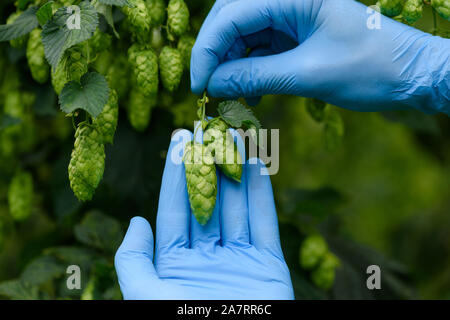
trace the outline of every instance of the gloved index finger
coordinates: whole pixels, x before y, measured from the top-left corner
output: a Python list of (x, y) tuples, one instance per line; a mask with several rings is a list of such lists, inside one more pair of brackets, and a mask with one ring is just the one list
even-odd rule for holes
[(273, 20), (268, 12), (271, 12), (265, 6), (266, 1), (237, 1), (229, 4), (220, 9), (216, 16), (203, 27), (193, 47), (191, 55), (191, 88), (194, 93), (200, 94), (205, 90), (210, 76), (223, 59), (227, 52), (238, 38), (263, 30), (271, 26)]

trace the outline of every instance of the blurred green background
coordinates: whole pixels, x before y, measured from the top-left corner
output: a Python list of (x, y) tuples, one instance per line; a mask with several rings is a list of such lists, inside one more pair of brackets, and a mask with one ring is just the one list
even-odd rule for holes
[[(336, 148), (326, 148), (324, 124), (315, 121), (307, 112), (308, 99), (296, 97), (266, 96), (254, 110), (264, 128), (280, 129), (280, 169), (272, 178), (279, 216), (283, 248), (291, 273), (297, 299), (449, 299), (450, 294), (450, 119), (444, 115), (432, 116), (413, 111), (404, 112), (362, 113), (327, 107), (340, 113), (344, 124), (344, 135)], [(0, 43), (0, 110), (2, 110), (11, 82), (18, 81), (21, 93), (32, 96), (27, 126), (32, 126), (31, 133), (23, 132), (23, 139), (32, 139), (29, 146), (11, 156), (0, 155), (0, 297), (18, 299), (121, 299), (113, 266), (114, 253), (121, 241), (129, 219), (138, 214), (147, 218), (154, 228), (163, 166), (172, 131), (180, 127), (191, 129), (196, 115), (196, 97), (189, 93), (189, 77), (186, 71), (180, 88), (175, 95), (161, 94), (158, 106), (153, 112), (149, 129), (143, 133), (133, 131), (122, 108), (114, 145), (106, 147), (106, 167), (104, 177), (92, 201), (81, 205), (73, 195), (67, 178), (67, 168), (73, 143), (72, 122), (59, 111), (56, 97), (50, 84), (38, 85), (31, 79), (26, 63), (24, 50), (13, 49), (6, 43)], [(299, 248), (305, 236), (318, 231), (324, 236), (331, 250), (341, 261), (333, 287), (327, 291), (317, 288), (311, 281), (309, 273), (301, 268), (298, 261)], [(8, 184), (19, 166), (33, 174), (35, 192), (32, 215), (23, 221), (14, 221), (9, 214), (7, 199)], [(81, 290), (67, 290), (65, 286), (67, 264), (79, 264), (83, 271)], [(187, 1), (192, 15), (192, 28), (197, 31), (212, 1)], [(366, 267), (372, 264), (380, 265), (382, 273), (382, 290), (369, 291), (366, 287)], [(434, 32), (434, 17), (428, 6), (416, 27), (428, 32)], [(0, 24), (14, 11), (13, 1), (2, 1), (0, 5)], [(437, 22), (440, 30), (450, 30), (449, 24), (438, 17)], [(212, 115), (218, 101), (213, 100), (208, 109)], [(120, 106), (126, 105), (122, 98)]]

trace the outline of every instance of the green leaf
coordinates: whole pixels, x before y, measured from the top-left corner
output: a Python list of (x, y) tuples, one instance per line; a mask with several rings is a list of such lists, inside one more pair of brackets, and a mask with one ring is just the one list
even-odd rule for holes
[(52, 18), (53, 10), (52, 12), (53, 1), (50, 1), (46, 3), (36, 12), (36, 16), (39, 22), (39, 23), (42, 27)]
[(28, 284), (38, 286), (50, 280), (60, 276), (65, 273), (65, 268), (60, 264), (56, 260), (56, 259), (50, 256), (42, 256), (35, 259), (30, 263), (26, 267), (24, 271), (22, 272), (21, 279)]
[(87, 248), (71, 246), (62, 246), (58, 247), (47, 248), (44, 252), (44, 254), (53, 256), (59, 260), (69, 265), (74, 264), (81, 266), (79, 267), (84, 267), (88, 266), (93, 263), (95, 256), (93, 252)]
[(127, 0), (98, 0), (100, 3), (108, 5), (123, 6), (127, 6), (131, 7), (131, 5), (129, 1)]
[(20, 279), (15, 279), (13, 280), (5, 281), (0, 284), (0, 295), (7, 297), (11, 299), (20, 300), (34, 300), (38, 299), (38, 286), (32, 286), (24, 282)]
[(92, 3), (99, 14), (103, 15), (105, 19), (108, 24), (112, 29), (116, 37), (116, 38), (120, 39), (120, 36), (116, 30), (114, 24), (114, 20), (112, 12), (112, 8), (110, 5), (106, 5), (99, 2)]
[(22, 11), (26, 9), (27, 5), (33, 2), (33, 0), (18, 0), (16, 3), (17, 8)]
[(117, 220), (98, 211), (91, 211), (86, 214), (81, 223), (75, 226), (75, 236), (77, 240), (86, 245), (112, 253), (116, 251), (123, 239), (123, 235), (120, 224)]
[(6, 25), (0, 25), (0, 41), (7, 41), (18, 38), (30, 32), (38, 26), (39, 24), (38, 20), (36, 16), (37, 8), (33, 6), (28, 9), (17, 18), (13, 23)]
[(102, 112), (104, 106), (108, 100), (109, 94), (109, 88), (106, 79), (98, 73), (94, 72), (90, 72), (82, 76), (79, 83), (72, 81), (65, 85), (59, 97), (59, 101), (61, 110), (67, 113), (71, 113), (77, 109), (82, 109), (86, 111), (95, 118)]
[(235, 128), (240, 128), (244, 126), (248, 126), (253, 125), (256, 129), (260, 129), (261, 125), (257, 118), (253, 114), (251, 110), (247, 109), (244, 105), (237, 101), (231, 100), (225, 101), (220, 103), (218, 107), (218, 112), (224, 121), (228, 123), (231, 126)]
[(51, 20), (48, 21), (43, 28), (42, 35), (42, 39), (45, 51), (45, 55), (49, 63), (55, 70), (61, 59), (64, 52), (69, 48), (90, 38), (91, 38), (99, 23), (97, 13), (94, 7), (89, 2), (85, 1), (79, 5), (80, 11), (80, 20), (79, 29), (69, 29), (67, 22), (72, 20), (75, 13), (69, 13), (66, 7), (62, 7), (56, 11)]

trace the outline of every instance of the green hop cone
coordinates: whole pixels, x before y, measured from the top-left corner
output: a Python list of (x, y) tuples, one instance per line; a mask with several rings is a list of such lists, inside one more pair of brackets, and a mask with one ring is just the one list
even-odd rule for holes
[(174, 35), (178, 37), (182, 35), (188, 30), (189, 22), (189, 12), (188, 8), (186, 4), (183, 0), (170, 0), (167, 9), (168, 22), (169, 32)]
[(212, 215), (215, 205), (217, 193), (217, 180), (216, 171), (213, 158), (208, 149), (201, 144), (196, 142), (188, 142), (186, 145), (183, 160), (185, 167), (187, 187), (191, 209), (195, 217), (199, 224), (204, 225), (208, 222)]
[(84, 50), (81, 45), (77, 45), (67, 50), (65, 56), (64, 61), (66, 76), (69, 81), (74, 81), (79, 82), (81, 78), (88, 70), (88, 63), (86, 58), (84, 55)]
[(17, 172), (14, 176), (9, 186), (8, 193), (8, 200), (10, 213), (14, 220), (20, 221), (26, 219), (31, 214), (33, 202), (33, 179), (30, 173), (26, 172)]
[(46, 61), (45, 56), (44, 47), (42, 43), (41, 36), (41, 29), (34, 29), (30, 34), (28, 39), (26, 55), (27, 57), (28, 63), (33, 79), (39, 83), (43, 84), (48, 80), (49, 74), (49, 66)]
[(190, 64), (191, 54), (192, 48), (195, 42), (195, 38), (186, 34), (179, 39), (177, 47), (182, 56), (185, 68), (188, 69), (190, 68)]
[(141, 132), (145, 131), (149, 124), (151, 117), (151, 112), (157, 101), (157, 95), (155, 94), (152, 96), (145, 96), (137, 89), (135, 89), (130, 92), (129, 100), (127, 108), (127, 114), (131, 125), (136, 131)]
[(111, 88), (116, 89), (119, 99), (125, 97), (130, 87), (130, 79), (129, 74), (130, 70), (130, 66), (127, 59), (125, 55), (121, 54), (118, 54), (113, 61), (108, 70), (106, 77)]
[(76, 197), (81, 201), (87, 201), (93, 198), (95, 190), (102, 179), (105, 163), (105, 152), (103, 142), (102, 133), (91, 125), (80, 124), (76, 130), (74, 147), (68, 169), (70, 185)]
[(156, 55), (152, 50), (138, 44), (134, 44), (129, 48), (128, 53), (128, 59), (133, 69), (136, 84), (144, 96), (151, 97), (157, 93), (159, 80), (158, 77), (158, 60)]
[(64, 65), (61, 61), (55, 70), (52, 70), (51, 75), (51, 81), (54, 89), (57, 95), (59, 95), (64, 87), (64, 85), (68, 82), (68, 78), (67, 78), (65, 69)]
[(242, 168), (242, 159), (232, 136), (228, 129), (229, 127), (226, 122), (219, 118), (215, 118), (209, 121), (205, 129), (204, 136), (204, 140), (205, 146), (209, 148), (215, 160), (215, 162), (224, 174), (228, 177), (238, 182), (241, 182)]
[(389, 17), (394, 17), (400, 15), (403, 9), (404, 1), (406, 0), (379, 0), (377, 3), (381, 10), (381, 13)]
[(163, 85), (168, 91), (172, 92), (177, 89), (180, 83), (183, 72), (183, 59), (181, 53), (177, 49), (166, 46), (161, 50), (159, 57), (159, 64), (161, 80)]
[(325, 112), (324, 111), (327, 104), (319, 99), (311, 98), (312, 99), (307, 99), (306, 106), (307, 106), (307, 110), (311, 117), (317, 122), (322, 122), (325, 116)]
[[(10, 45), (14, 48), (15, 48), (19, 49), (24, 47), (27, 43), (28, 35), (23, 35), (18, 38), (10, 40)], [(8, 18), (6, 22), (6, 24), (11, 24), (23, 13), (19, 11), (16, 12), (12, 13)]]
[(139, 41), (144, 43), (148, 38), (150, 30), (151, 22), (151, 17), (148, 11), (147, 5), (144, 0), (128, 0), (132, 7), (125, 6), (121, 7), (123, 12), (127, 17), (134, 35), (135, 34)]
[(149, 14), (151, 18), (151, 24), (154, 26), (159, 26), (163, 24), (165, 20), (166, 16), (166, 5), (164, 0), (146, 0), (146, 3)]
[(113, 143), (114, 136), (116, 129), (118, 121), (118, 115), (119, 111), (118, 102), (118, 96), (116, 91), (113, 88), (110, 92), (108, 101), (100, 114), (94, 121), (95, 125), (102, 134), (103, 138), (103, 144), (109, 143)]
[(328, 251), (328, 246), (325, 240), (322, 236), (318, 235), (310, 235), (302, 242), (299, 253), (299, 259), (300, 265), (303, 269), (310, 270), (314, 269), (319, 263), (323, 258)]
[(319, 288), (323, 290), (329, 290), (333, 286), (335, 277), (335, 270), (340, 264), (339, 259), (331, 253), (327, 252), (317, 268), (311, 272), (311, 278), (314, 284)]
[(90, 38), (88, 42), (89, 44), (90, 54), (93, 56), (110, 48), (112, 43), (112, 39), (111, 35), (108, 34), (101, 31), (97, 28), (94, 33), (92, 37)]
[(345, 129), (343, 120), (339, 112), (336, 108), (331, 106), (327, 106), (325, 110), (325, 114), (324, 123), (325, 121), (324, 132), (325, 146), (329, 151), (333, 151), (337, 149), (342, 143), (343, 138)]
[(440, 16), (446, 20), (450, 21), (450, 0), (431, 0), (431, 6), (438, 12)]
[(407, 23), (412, 24), (414, 23), (422, 17), (423, 9), (423, 1), (421, 0), (407, 0), (403, 8), (402, 15), (403, 18)]

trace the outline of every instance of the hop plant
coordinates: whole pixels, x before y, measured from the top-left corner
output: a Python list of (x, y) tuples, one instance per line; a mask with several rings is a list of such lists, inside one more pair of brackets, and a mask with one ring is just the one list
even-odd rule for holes
[(171, 92), (178, 88), (182, 76), (183, 70), (183, 59), (180, 53), (177, 49), (166, 46), (161, 50), (159, 58), (159, 64), (161, 80), (163, 85), (167, 90)]
[[(22, 48), (26, 45), (28, 37), (28, 35), (24, 35), (20, 37), (15, 39), (10, 40), (10, 44), (13, 48), (17, 48), (18, 49)], [(16, 11), (9, 16), (6, 22), (6, 24), (12, 24), (22, 13), (23, 12), (17, 11)]]
[(450, 0), (431, 0), (431, 6), (438, 12), (441, 17), (449, 21), (450, 21)]
[(104, 107), (103, 110), (98, 117), (94, 120), (94, 124), (102, 134), (104, 144), (109, 143), (113, 143), (115, 131), (117, 126), (119, 109), (118, 104), (118, 96), (116, 91), (113, 88), (110, 92), (108, 101)]
[(111, 88), (116, 89), (119, 98), (125, 97), (130, 87), (130, 78), (129, 76), (130, 66), (127, 59), (125, 55), (119, 53), (115, 58), (108, 70), (106, 77)]
[(166, 8), (165, 1), (163, 0), (146, 0), (147, 7), (151, 18), (151, 24), (154, 26), (159, 26), (164, 23), (166, 16)]
[(199, 224), (204, 225), (208, 222), (212, 215), (215, 205), (217, 193), (217, 179), (215, 166), (213, 157), (202, 144), (195, 142), (187, 142), (185, 150), (183, 160), (185, 167), (188, 194), (192, 212)]
[(311, 235), (306, 238), (302, 243), (300, 248), (299, 257), (300, 266), (307, 270), (311, 270), (315, 268), (324, 257), (328, 251), (328, 246), (326, 242), (322, 236), (318, 235)]
[(412, 24), (414, 23), (422, 17), (423, 7), (423, 1), (421, 0), (407, 0), (403, 8), (402, 15), (403, 18), (407, 23)]
[(140, 42), (145, 42), (149, 35), (151, 23), (151, 17), (148, 11), (147, 5), (144, 0), (128, 0), (132, 7), (124, 6), (122, 8), (122, 12), (126, 15), (131, 26), (132, 30)]
[(44, 83), (48, 80), (49, 74), (49, 66), (46, 61), (45, 58), (44, 46), (43, 46), (41, 38), (41, 29), (34, 29), (30, 34), (28, 39), (26, 55), (27, 57), (28, 63), (33, 79), (39, 83)]
[(317, 268), (311, 272), (311, 278), (314, 284), (319, 288), (325, 290), (329, 290), (333, 286), (335, 277), (335, 270), (340, 264), (339, 259), (331, 253), (327, 252)]
[(68, 169), (70, 185), (76, 197), (81, 201), (87, 201), (93, 198), (95, 190), (102, 178), (105, 164), (105, 154), (103, 142), (103, 137), (100, 131), (91, 125), (83, 123), (78, 126), (75, 135), (75, 141)]
[(189, 24), (189, 12), (188, 8), (186, 4), (183, 0), (170, 0), (167, 9), (168, 22), (169, 32), (174, 35), (178, 37), (182, 35), (187, 31)]
[(9, 210), (11, 215), (15, 220), (20, 221), (26, 219), (31, 214), (33, 201), (33, 179), (30, 173), (21, 171), (16, 173), (11, 181), (8, 191), (8, 196)]
[(219, 118), (215, 118), (209, 121), (205, 129), (204, 138), (205, 146), (209, 148), (215, 160), (215, 162), (224, 174), (228, 177), (238, 182), (241, 182), (242, 168), (242, 160), (239, 152), (233, 138), (228, 130), (229, 127), (226, 122)]
[(144, 96), (150, 97), (156, 94), (158, 90), (158, 59), (153, 50), (147, 48), (138, 44), (134, 44), (129, 48), (128, 53), (128, 59), (132, 67), (137, 87), (138, 87)]
[(151, 112), (157, 101), (157, 97), (155, 93), (153, 96), (145, 97), (140, 91), (135, 89), (136, 90), (131, 90), (128, 104), (127, 111), (128, 118), (132, 127), (137, 131), (142, 132), (146, 130), (150, 121), (151, 117)]
[(189, 69), (190, 67), (191, 54), (192, 48), (195, 42), (195, 38), (186, 34), (179, 39), (177, 47), (182, 56), (184, 64), (185, 69)]
[(381, 13), (385, 15), (390, 17), (394, 17), (399, 15), (402, 13), (404, 2), (404, 0), (379, 0), (377, 3), (381, 10)]

